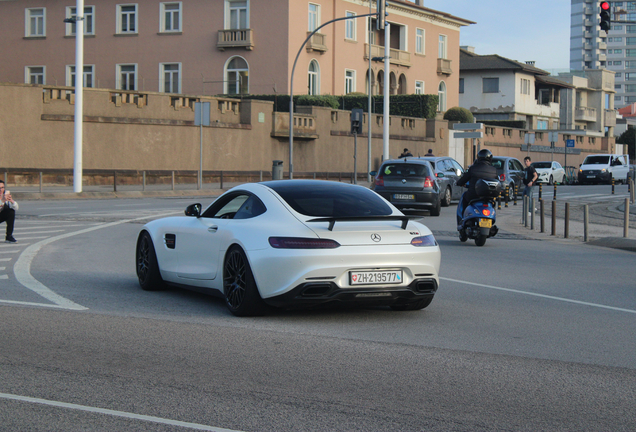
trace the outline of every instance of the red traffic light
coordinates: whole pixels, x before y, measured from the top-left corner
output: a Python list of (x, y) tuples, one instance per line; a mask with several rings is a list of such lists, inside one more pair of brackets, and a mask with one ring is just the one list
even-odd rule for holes
[(600, 7), (601, 9), (606, 11), (610, 9), (610, 3), (606, 1), (602, 1), (604, 2), (601, 2)]

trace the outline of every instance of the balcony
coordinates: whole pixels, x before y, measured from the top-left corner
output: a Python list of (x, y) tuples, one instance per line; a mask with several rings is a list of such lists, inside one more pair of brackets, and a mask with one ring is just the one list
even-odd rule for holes
[(580, 107), (575, 107), (575, 121), (597, 122), (596, 113), (596, 108)]
[(438, 74), (451, 75), (452, 73), (451, 64), (451, 60), (447, 59), (439, 58), (437, 60), (437, 72)]
[(617, 110), (605, 110), (604, 114), (604, 118), (605, 122), (604, 126), (609, 127), (615, 127), (617, 119), (616, 120)]
[[(315, 33), (309, 40), (306, 45), (307, 52), (314, 52), (312, 51), (323, 53), (329, 49), (326, 44), (327, 35), (319, 33)], [(308, 37), (312, 32), (307, 32)]]
[[(412, 67), (411, 60), (411, 54), (408, 52), (395, 49), (390, 49), (390, 63), (396, 65), (408, 67)], [(384, 57), (384, 47), (377, 45), (370, 45), (371, 49), (371, 58), (376, 57)], [(369, 44), (365, 44), (365, 55), (364, 59), (368, 61), (369, 55)]]
[(223, 51), (228, 48), (244, 48), (247, 50), (252, 50), (254, 46), (253, 33), (253, 29), (231, 29), (227, 30), (218, 30), (218, 36), (217, 49)]

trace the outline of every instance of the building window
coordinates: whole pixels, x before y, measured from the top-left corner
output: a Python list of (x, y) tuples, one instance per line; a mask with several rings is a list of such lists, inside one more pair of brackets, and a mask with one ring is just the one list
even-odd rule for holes
[(26, 10), (26, 21), (25, 25), (26, 29), (25, 34), (26, 37), (46, 37), (46, 30), (45, 19), (46, 17), (45, 8), (30, 8)]
[(173, 3), (160, 3), (160, 15), (161, 19), (160, 26), (160, 32), (178, 32), (182, 31), (182, 11), (181, 13), (182, 6), (182, 2), (177, 2)]
[(612, 62), (614, 66), (618, 65), (622, 65), (622, 61), (614, 61)]
[(181, 79), (180, 81), (181, 74), (180, 72), (181, 68), (181, 64), (177, 63), (161, 63), (160, 66), (160, 74), (159, 91), (167, 93), (181, 93)]
[[(415, 94), (424, 94), (424, 81), (416, 81), (415, 84)], [(460, 81), (462, 80), (461, 78)]]
[(499, 91), (499, 78), (483, 78), (483, 93), (498, 93)]
[(464, 93), (464, 78), (460, 78), (459, 81), (459, 93), (462, 94)]
[(529, 79), (523, 79), (522, 77), (521, 82), (521, 94), (531, 95), (530, 94), (530, 88), (531, 84)]
[(117, 64), (117, 69), (116, 88), (123, 90), (137, 90), (137, 64)]
[(309, 4), (308, 21), (308, 31), (312, 32), (318, 28), (320, 21), (320, 6), (316, 4), (311, 3)]
[(415, 45), (417, 54), (425, 54), (425, 30), (423, 29), (417, 28), (416, 31), (416, 43)]
[(45, 85), (45, 66), (27, 66), (25, 69), (25, 82), (28, 84), (38, 84)]
[(118, 17), (117, 26), (118, 24), (117, 33), (120, 34), (133, 34), (137, 33), (137, 4), (130, 4), (128, 5), (117, 5), (117, 13)]
[[(90, 88), (94, 87), (94, 65), (84, 65), (83, 70), (83, 87)], [(66, 85), (68, 86), (75, 87), (76, 83), (76, 76), (75, 72), (76, 68), (74, 65), (68, 65), (66, 69), (67, 70), (66, 77)]]
[(624, 89), (626, 93), (629, 93), (636, 92), (636, 85), (634, 84), (626, 84)]
[(308, 73), (308, 95), (316, 95), (320, 94), (320, 71), (318, 63), (315, 59), (310, 62)]
[(445, 59), (447, 58), (447, 36), (445, 35), (439, 35), (438, 52), (438, 58)]
[(345, 73), (345, 94), (349, 94), (350, 93), (355, 92), (356, 88), (355, 81), (355, 71), (351, 70), (346, 70)]
[(444, 82), (443, 81), (439, 83), (438, 92), (439, 101), (438, 106), (438, 111), (442, 112), (446, 111), (446, 86)]
[(226, 3), (227, 18), (226, 29), (249, 29), (249, 5), (247, 0), (240, 1), (236, 1), (228, 0)]
[[(94, 22), (94, 6), (85, 6), (84, 9), (83, 24), (84, 22), (84, 35), (95, 35)], [(69, 36), (75, 35), (76, 31), (76, 23), (70, 23), (66, 25), (66, 35)], [(66, 18), (76, 18), (76, 7), (66, 7)]]
[(245, 59), (241, 57), (232, 57), (226, 65), (225, 80), (225, 94), (248, 94), (249, 90), (249, 84), (248, 80), (249, 72), (249, 67)]
[(352, 18), (345, 21), (346, 25), (345, 32), (345, 38), (351, 40), (356, 40), (356, 20), (354, 17), (357, 15), (355, 13), (347, 11), (346, 14), (347, 17), (352, 17)]

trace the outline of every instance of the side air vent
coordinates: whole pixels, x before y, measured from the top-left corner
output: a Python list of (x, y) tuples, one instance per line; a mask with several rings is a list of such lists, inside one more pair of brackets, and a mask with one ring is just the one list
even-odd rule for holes
[(175, 249), (176, 245), (176, 235), (174, 234), (165, 234), (164, 240), (167, 248), (174, 249)]

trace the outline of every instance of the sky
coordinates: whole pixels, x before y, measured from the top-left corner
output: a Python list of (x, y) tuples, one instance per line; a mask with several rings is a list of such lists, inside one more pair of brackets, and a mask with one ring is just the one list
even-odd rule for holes
[(536, 61), (535, 66), (550, 72), (555, 69), (569, 69), (570, 21), (571, 8), (570, 0), (424, 0), (425, 7), (445, 12), (477, 23), (460, 28), (460, 46), (468, 45), (475, 48), (475, 53), (480, 55), (495, 54), (521, 62)]

